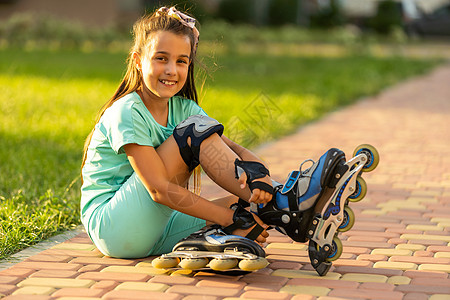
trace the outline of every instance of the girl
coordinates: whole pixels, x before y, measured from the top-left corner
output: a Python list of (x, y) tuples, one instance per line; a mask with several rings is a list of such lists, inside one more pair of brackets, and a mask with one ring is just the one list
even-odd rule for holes
[[(270, 175), (261, 160), (251, 152), (222, 135), (223, 126), (207, 115), (199, 105), (194, 79), (194, 64), (199, 34), (195, 26), (196, 20), (174, 9), (163, 7), (150, 16), (145, 16), (134, 25), (134, 44), (129, 53), (127, 71), (115, 94), (104, 106), (98, 114), (97, 121), (85, 144), (82, 171), (83, 182), (81, 204), (82, 222), (95, 245), (105, 255), (124, 258), (137, 258), (169, 252), (176, 242), (210, 223), (222, 225), (229, 233), (245, 236), (249, 234), (255, 241), (264, 242), (267, 236), (266, 225), (257, 217), (241, 209), (234, 210), (229, 207), (240, 198), (253, 203), (268, 203), (272, 197)], [(188, 190), (187, 185), (190, 176), (199, 163), (205, 171), (215, 182), (234, 195), (213, 201), (209, 201)], [(199, 177), (198, 167), (193, 175)]]

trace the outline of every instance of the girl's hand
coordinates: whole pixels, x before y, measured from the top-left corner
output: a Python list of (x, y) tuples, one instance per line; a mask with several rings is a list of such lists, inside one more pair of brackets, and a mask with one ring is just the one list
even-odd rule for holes
[[(273, 195), (270, 193), (260, 189), (256, 188), (252, 190), (251, 199), (250, 197), (249, 202), (257, 203), (258, 204), (263, 203), (263, 204), (267, 203), (271, 200)], [(246, 180), (247, 182), (247, 176), (244, 171), (239, 178), (238, 181), (240, 185), (241, 189), (245, 189), (247, 185)], [(264, 182), (272, 186), (272, 182), (270, 177), (268, 176), (263, 177), (265, 178), (260, 178), (253, 181), (259, 181)]]
[[(266, 242), (266, 238), (270, 235), (269, 234), (266, 230), (270, 227), (269, 226), (262, 222), (262, 221), (258, 216), (254, 215), (253, 216), (256, 222), (264, 228), (264, 229), (258, 237), (257, 236), (256, 242), (260, 243), (261, 244)], [(233, 230), (233, 234), (246, 237), (245, 236), (257, 225), (255, 225), (250, 228), (245, 230), (243, 229), (238, 229), (234, 231)]]

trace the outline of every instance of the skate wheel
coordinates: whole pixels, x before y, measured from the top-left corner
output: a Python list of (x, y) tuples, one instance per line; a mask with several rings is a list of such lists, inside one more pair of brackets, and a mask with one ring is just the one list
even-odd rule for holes
[(239, 262), (239, 267), (241, 270), (248, 271), (253, 271), (258, 270), (264, 268), (268, 265), (268, 261), (264, 258), (262, 257), (260, 257), (256, 259), (244, 259)]
[(378, 152), (374, 146), (367, 144), (363, 144), (358, 146), (355, 150), (352, 156), (356, 156), (362, 153), (366, 154), (368, 158), (367, 163), (366, 161), (365, 165), (362, 170), (364, 172), (369, 172), (374, 170), (377, 166), (379, 162), (380, 157)]
[(159, 258), (155, 258), (152, 262), (152, 266), (155, 268), (163, 269), (168, 268), (173, 268), (177, 266), (179, 262), (179, 259), (175, 257), (157, 257)]
[(356, 202), (360, 201), (366, 196), (367, 192), (367, 185), (364, 179), (360, 176), (358, 176), (356, 180), (355, 192), (348, 197), (348, 200), (351, 202)]
[(231, 269), (235, 267), (238, 263), (237, 259), (233, 258), (225, 259), (215, 258), (210, 261), (209, 266), (212, 270), (221, 271), (223, 271)]
[(344, 219), (340, 226), (339, 226), (337, 230), (340, 232), (345, 232), (349, 230), (353, 227), (355, 220), (355, 216), (353, 211), (350, 207), (346, 205), (344, 208), (343, 215), (344, 215)]
[(337, 260), (342, 254), (343, 248), (343, 246), (341, 240), (336, 236), (333, 238), (332, 245), (332, 250), (328, 257), (325, 259), (330, 262)]
[(204, 268), (208, 263), (208, 259), (206, 258), (183, 258), (179, 264), (180, 268), (192, 270)]

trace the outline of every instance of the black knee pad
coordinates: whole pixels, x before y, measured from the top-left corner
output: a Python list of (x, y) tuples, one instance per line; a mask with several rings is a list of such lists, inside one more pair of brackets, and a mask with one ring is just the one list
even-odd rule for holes
[[(200, 146), (203, 141), (216, 132), (221, 137), (224, 129), (223, 125), (216, 120), (207, 116), (201, 115), (193, 115), (188, 118), (176, 126), (174, 130), (173, 135), (179, 147), (181, 156), (191, 172), (200, 162), (199, 160)], [(188, 140), (190, 136), (191, 144), (189, 147)]]

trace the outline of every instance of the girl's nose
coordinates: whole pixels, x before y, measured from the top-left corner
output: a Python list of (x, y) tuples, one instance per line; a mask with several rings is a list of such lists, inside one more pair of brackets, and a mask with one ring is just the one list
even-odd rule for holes
[(171, 62), (169, 62), (166, 64), (165, 73), (168, 75), (175, 75), (176, 73), (176, 64)]

